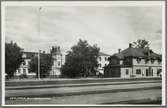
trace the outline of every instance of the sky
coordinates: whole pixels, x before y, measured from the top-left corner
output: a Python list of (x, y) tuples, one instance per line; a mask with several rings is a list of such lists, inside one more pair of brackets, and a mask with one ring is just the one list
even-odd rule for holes
[(127, 48), (130, 45), (128, 44), (135, 41), (138, 39), (147, 39), (150, 43), (150, 48), (157, 53), (161, 53), (162, 41), (162, 8), (159, 6), (132, 6), (130, 7), (126, 6), (119, 7), (121, 6), (45, 6), (39, 11), (39, 6), (7, 6), (5, 9), (6, 32), (5, 33), (5, 42), (9, 42), (11, 41), (15, 42), (22, 48), (27, 51), (37, 52), (39, 49), (44, 51), (49, 52), (52, 46), (60, 46), (63, 52), (68, 51), (74, 45), (76, 45), (79, 39), (87, 40), (90, 45), (96, 44), (100, 47), (100, 51), (111, 55), (117, 52), (119, 48), (122, 50)]

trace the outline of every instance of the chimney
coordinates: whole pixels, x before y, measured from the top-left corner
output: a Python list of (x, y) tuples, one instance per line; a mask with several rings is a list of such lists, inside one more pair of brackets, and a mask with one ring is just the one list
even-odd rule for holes
[(60, 52), (60, 46), (58, 46), (58, 52)]
[(122, 49), (118, 49), (118, 53), (120, 54), (121, 50)]
[(133, 47), (132, 46), (132, 43), (129, 43), (129, 48)]

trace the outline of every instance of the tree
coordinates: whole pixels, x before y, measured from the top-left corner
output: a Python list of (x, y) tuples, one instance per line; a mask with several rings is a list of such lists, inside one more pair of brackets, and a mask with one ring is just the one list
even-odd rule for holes
[(95, 75), (97, 67), (98, 67), (98, 62), (97, 60), (99, 52), (100, 49), (96, 46), (98, 45), (92, 45), (94, 46), (89, 45), (87, 41), (86, 40), (82, 41), (84, 40), (79, 39), (79, 42), (71, 48), (71, 51), (69, 51), (66, 57), (66, 60), (65, 65), (63, 65), (61, 69), (62, 73), (63, 76), (72, 78), (79, 77), (85, 77), (93, 75)]
[[(52, 68), (53, 62), (51, 54), (45, 54), (41, 53), (43, 54), (40, 53), (40, 77), (43, 78), (48, 76), (49, 74), (49, 72)], [(35, 72), (38, 77), (38, 57), (33, 57), (35, 58), (31, 58), (33, 59), (31, 60), (29, 66), (30, 64), (29, 71), (31, 72)]]
[(135, 46), (137, 48), (141, 48), (146, 49), (144, 48), (149, 48), (149, 41), (148, 41), (144, 39), (139, 39), (135, 42), (133, 42), (133, 46)]
[(5, 73), (7, 74), (7, 78), (10, 78), (14, 76), (14, 74), (19, 67), (22, 62), (23, 62), (21, 48), (15, 43), (13, 43), (12, 41), (9, 43), (5, 43)]

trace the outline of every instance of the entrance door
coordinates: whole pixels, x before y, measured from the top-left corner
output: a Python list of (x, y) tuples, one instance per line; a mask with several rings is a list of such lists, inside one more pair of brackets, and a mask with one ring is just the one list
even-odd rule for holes
[(146, 71), (146, 76), (149, 76), (149, 72), (147, 68)]

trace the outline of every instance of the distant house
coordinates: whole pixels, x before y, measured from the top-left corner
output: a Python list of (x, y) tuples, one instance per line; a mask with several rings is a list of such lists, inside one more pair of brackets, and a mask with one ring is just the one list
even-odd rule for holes
[(23, 52), (25, 51), (21, 52), (24, 53), (22, 55), (23, 61), (17, 70), (16, 69), (15, 76), (25, 75), (29, 77), (35, 77), (36, 75), (36, 73), (32, 72), (29, 71), (29, 63), (31, 60), (33, 58), (38, 56), (38, 53), (36, 52)]
[(109, 64), (105, 69), (104, 76), (107, 77), (119, 77), (123, 78), (130, 77), (154, 77), (161, 76), (162, 72), (162, 59), (161, 55), (155, 53), (151, 50), (147, 48), (146, 49), (140, 48), (133, 48), (131, 43), (130, 45), (129, 43), (129, 47), (126, 49), (122, 51), (119, 49), (118, 53), (113, 54), (109, 59)]
[[(34, 72), (29, 71), (30, 66), (29, 62), (30, 63), (33, 58), (38, 57), (39, 52), (32, 52), (22, 51), (22, 55), (23, 61), (19, 67), (16, 71), (14, 75), (14, 76), (18, 76), (25, 75), (29, 78), (31, 78), (34, 77), (32, 78), (36, 77), (36, 73)], [(46, 54), (44, 50), (43, 52), (40, 52), (40, 56), (41, 54), (46, 55), (47, 53)], [(38, 67), (36, 67), (36, 70), (38, 70)]]
[(104, 74), (104, 67), (108, 65), (109, 63), (108, 59), (110, 56), (110, 55), (100, 52), (99, 51), (99, 56), (97, 60), (98, 62), (98, 67), (97, 71), (101, 73), (102, 74)]

